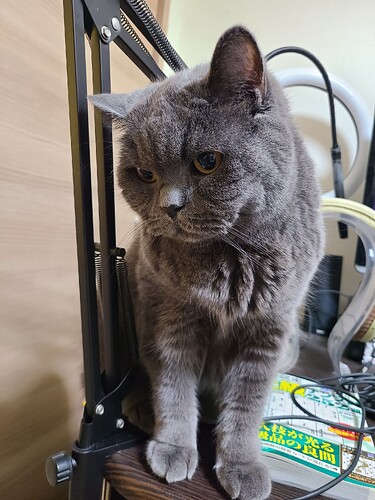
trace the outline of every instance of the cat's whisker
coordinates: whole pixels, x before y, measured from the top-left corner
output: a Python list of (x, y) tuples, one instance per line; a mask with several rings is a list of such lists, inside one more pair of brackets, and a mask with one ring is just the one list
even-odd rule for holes
[[(142, 226), (144, 221), (140, 221), (142, 222), (137, 223), (137, 225), (133, 227), (128, 231), (125, 234), (121, 239), (117, 241), (116, 245), (117, 247), (121, 247), (122, 243), (124, 242), (126, 238), (133, 238), (137, 232), (141, 230)], [(109, 258), (109, 256), (102, 264), (102, 266), (106, 264), (108, 262)]]
[[(261, 245), (258, 246), (257, 244), (251, 241), (247, 242), (248, 241), (244, 241), (244, 242), (249, 244), (252, 248), (259, 249), (260, 249), (264, 256), (270, 259), (274, 259), (274, 255)], [(250, 258), (255, 262), (261, 267), (265, 269), (265, 267), (259, 262), (259, 258), (263, 257), (262, 256), (257, 254), (256, 256), (252, 255), (244, 250), (240, 244), (236, 242), (233, 243), (236, 243), (239, 248)], [(234, 236), (238, 237), (237, 233), (232, 232), (233, 228), (228, 228), (228, 233)]]
[(231, 226), (228, 230), (232, 235), (236, 236), (246, 243), (257, 249), (259, 249), (266, 255), (271, 258), (274, 258), (274, 253), (267, 247), (258, 241), (257, 242), (256, 238), (251, 236), (251, 234), (245, 234), (240, 231), (236, 228)]
[(243, 256), (247, 259), (255, 266), (260, 268), (264, 270), (267, 270), (266, 266), (259, 261), (259, 259), (257, 259), (248, 253), (238, 244), (229, 238), (228, 235), (222, 235), (221, 237), (224, 242), (225, 242), (234, 248)]
[(138, 232), (141, 231), (146, 223), (146, 221), (142, 220), (138, 222), (137, 222), (132, 228), (127, 231), (117, 243), (117, 246), (121, 246), (122, 243), (127, 239), (133, 239)]

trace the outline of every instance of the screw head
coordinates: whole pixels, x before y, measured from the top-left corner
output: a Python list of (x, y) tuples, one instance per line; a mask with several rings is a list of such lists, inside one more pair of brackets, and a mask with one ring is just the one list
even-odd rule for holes
[(104, 40), (107, 41), (111, 38), (111, 33), (110, 29), (106, 26), (102, 26), (101, 29), (101, 35)]
[(119, 429), (122, 429), (123, 428), (125, 424), (123, 419), (117, 419), (116, 423), (116, 427)]
[(95, 409), (95, 413), (98, 415), (102, 415), (104, 414), (104, 410), (105, 410), (103, 405), (102, 404), (98, 404)]
[(121, 27), (121, 24), (118, 18), (117, 17), (113, 17), (111, 21), (112, 26), (115, 31), (120, 31)]

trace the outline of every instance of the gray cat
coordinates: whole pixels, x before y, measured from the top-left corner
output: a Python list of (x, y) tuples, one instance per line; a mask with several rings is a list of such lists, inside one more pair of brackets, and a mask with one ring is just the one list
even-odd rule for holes
[(154, 473), (170, 482), (192, 477), (198, 462), (196, 437), (199, 411), (198, 395), (208, 394), (217, 407), (216, 438), (216, 475), (231, 497), (246, 500), (267, 498), (271, 490), (270, 476), (261, 459), (258, 434), (265, 402), (276, 373), (295, 361), (298, 342), (298, 311), (322, 254), (323, 240), (319, 193), (312, 163), (290, 116), (283, 92), (266, 68), (254, 38), (241, 26), (226, 31), (219, 41), (210, 64), (182, 71), (170, 78), (128, 95), (101, 95), (92, 97), (93, 103), (121, 125), (122, 133), (118, 178), (125, 199), (142, 219), (140, 230), (128, 254), (141, 360), (151, 382), (155, 424), (152, 438), (147, 447), (147, 460)]

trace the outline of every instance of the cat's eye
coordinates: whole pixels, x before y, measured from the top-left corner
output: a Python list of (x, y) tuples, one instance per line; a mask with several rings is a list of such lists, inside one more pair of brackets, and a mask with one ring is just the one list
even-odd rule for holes
[(193, 160), (192, 164), (200, 173), (205, 174), (210, 174), (214, 172), (220, 166), (222, 159), (222, 153), (215, 151), (204, 151), (206, 152), (199, 153)]
[(145, 182), (152, 183), (156, 181), (156, 177), (155, 173), (149, 170), (141, 169), (142, 168), (137, 168), (136, 171), (138, 176), (141, 180)]

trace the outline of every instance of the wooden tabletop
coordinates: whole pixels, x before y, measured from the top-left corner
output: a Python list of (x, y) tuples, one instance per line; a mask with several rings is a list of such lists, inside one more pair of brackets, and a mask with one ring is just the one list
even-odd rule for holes
[[(192, 479), (174, 483), (169, 485), (152, 474), (145, 458), (145, 445), (143, 444), (115, 453), (107, 462), (105, 476), (109, 483), (127, 500), (226, 500), (230, 498), (218, 483), (213, 467), (214, 463), (214, 456), (210, 429), (207, 427), (201, 430), (199, 442), (200, 461), (197, 469)], [(304, 491), (276, 483), (273, 484), (270, 500), (291, 500), (302, 495)], [(317, 499), (324, 499), (320, 495)]]

